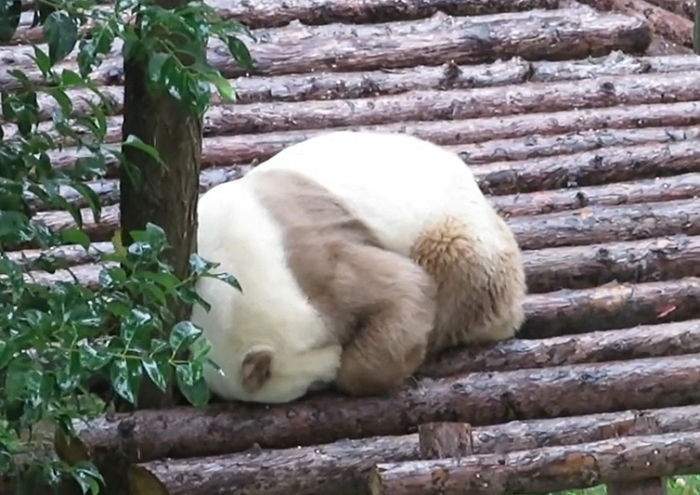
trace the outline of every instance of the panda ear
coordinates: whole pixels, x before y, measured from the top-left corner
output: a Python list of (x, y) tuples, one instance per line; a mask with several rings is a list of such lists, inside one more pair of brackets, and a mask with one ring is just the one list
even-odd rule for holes
[(245, 390), (250, 393), (254, 393), (260, 389), (270, 377), (273, 354), (272, 348), (266, 346), (261, 348), (259, 347), (249, 350), (246, 354), (241, 365), (241, 376), (242, 384)]

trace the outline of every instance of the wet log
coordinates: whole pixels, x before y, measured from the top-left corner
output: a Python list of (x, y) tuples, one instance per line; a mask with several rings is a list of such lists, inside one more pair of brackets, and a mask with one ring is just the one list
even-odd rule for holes
[(592, 205), (618, 205), (668, 201), (700, 197), (700, 174), (684, 174), (668, 177), (584, 187), (499, 196), (492, 197), (491, 201), (502, 216), (508, 217), (534, 215), (571, 210)]
[(688, 277), (679, 280), (633, 284), (610, 283), (600, 287), (580, 290), (565, 289), (544, 294), (532, 294), (523, 302), (527, 318), (517, 334), (522, 338), (541, 338), (597, 330), (624, 328), (636, 325), (678, 321), (700, 317), (700, 278)]
[(330, 394), (317, 394), (290, 404), (271, 406), (236, 403), (224, 403), (207, 406), (205, 410), (184, 406), (165, 410), (143, 410), (132, 413), (114, 414), (75, 424), (79, 440), (69, 445), (58, 446), (63, 458), (75, 459), (120, 453), (144, 461), (168, 457), (188, 457), (245, 450), (253, 446), (283, 448), (326, 443), (342, 438), (362, 438), (377, 435), (396, 435), (408, 432), (419, 424), (432, 421), (461, 421), (477, 426), (513, 420), (612, 412), (626, 409), (690, 405), (700, 400), (700, 356), (693, 354), (681, 359), (670, 357), (492, 373), (472, 373), (466, 376), (433, 380), (425, 378), (386, 396), (351, 398)]
[(465, 457), (459, 460), (451, 459), (378, 464), (370, 477), (369, 483), (371, 495), (415, 495), (429, 493), (448, 495), (468, 494), (493, 495), (507, 493), (541, 493), (566, 489), (591, 487), (605, 482), (634, 481), (675, 474), (690, 474), (700, 470), (700, 432), (684, 432), (660, 435), (613, 439), (569, 446), (546, 447), (541, 449), (503, 454), (494, 454)]
[(591, 363), (688, 354), (700, 352), (700, 319), (653, 325), (644, 325), (626, 329), (611, 331), (598, 331), (582, 334), (553, 337), (542, 339), (514, 339), (496, 344), (486, 345), (474, 345), (462, 348), (448, 350), (421, 366), (415, 376), (437, 378), (477, 372), (528, 369), (565, 365)]
[(679, 234), (700, 235), (700, 202), (694, 199), (654, 203), (648, 203), (613, 206), (589, 206), (577, 210), (522, 217), (514, 217), (509, 220), (509, 225), (515, 234), (522, 249), (530, 250), (554, 247), (590, 244), (615, 241), (624, 241)]
[(693, 41), (693, 23), (686, 17), (657, 6), (654, 1), (650, 2), (643, 0), (582, 0), (582, 2), (600, 9), (611, 9), (615, 11), (620, 11), (639, 18), (647, 20), (651, 25), (657, 34), (671, 41), (685, 46), (692, 47)]
[[(483, 191), (492, 195), (498, 195), (597, 185), (639, 179), (663, 177), (671, 175), (700, 172), (700, 141), (691, 140), (671, 143), (655, 143), (633, 146), (616, 146), (587, 152), (529, 160), (504, 161), (474, 166), (472, 169)], [(459, 146), (450, 148), (459, 153)]]
[(528, 290), (531, 294), (553, 291), (565, 288), (572, 289), (580, 289), (598, 286), (614, 281), (634, 283), (676, 279), (686, 276), (700, 276), (700, 237), (694, 236), (674, 235), (674, 236), (631, 241), (568, 247), (548, 248), (523, 252), (523, 261), (527, 278)]
[(559, 0), (498, 0), (494, 1), (472, 0), (412, 0), (397, 2), (393, 0), (297, 0), (280, 4), (273, 0), (257, 0), (253, 3), (241, 2), (232, 2), (228, 0), (208, 0), (208, 4), (215, 8), (224, 17), (238, 20), (253, 28), (282, 26), (298, 19), (305, 24), (324, 24), (337, 22), (366, 23), (424, 18), (439, 12), (457, 16), (480, 15), (502, 12), (524, 11), (532, 9), (557, 9)]
[[(292, 492), (298, 495), (366, 495), (368, 491), (366, 486), (367, 476), (377, 463), (416, 460), (420, 458), (417, 433), (399, 436), (375, 437), (359, 440), (341, 440), (330, 444), (281, 450), (265, 450), (201, 458), (159, 460), (134, 466), (129, 473), (134, 494), (173, 495), (183, 493), (190, 495), (208, 495), (216, 490), (221, 495), (231, 495), (244, 491), (251, 495), (285, 495)], [(687, 407), (625, 412), (540, 420), (516, 421), (498, 425), (472, 428), (471, 445), (473, 454), (502, 453), (552, 446), (590, 442), (622, 436), (635, 436), (690, 431), (696, 430), (700, 420), (700, 409), (697, 405)], [(202, 479), (201, 472), (207, 472), (207, 479)]]
[(694, 20), (695, 10), (695, 0), (649, 0), (650, 3), (674, 13), (684, 16), (688, 19)]

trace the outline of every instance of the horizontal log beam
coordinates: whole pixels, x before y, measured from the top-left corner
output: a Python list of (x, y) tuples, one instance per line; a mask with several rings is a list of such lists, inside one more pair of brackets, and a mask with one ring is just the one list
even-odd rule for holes
[[(663, 73), (625, 75), (574, 81), (551, 82), (465, 89), (437, 90), (415, 90), (404, 93), (366, 98), (287, 102), (275, 102), (223, 104), (211, 107), (204, 116), (204, 135), (211, 136), (325, 128), (376, 125), (417, 120), (422, 121), (468, 119), (538, 112), (542, 113), (564, 111), (574, 108), (597, 108), (628, 105), (682, 102), (700, 100), (700, 74), (696, 71), (674, 73), (673, 78)], [(112, 143), (121, 139), (121, 116), (109, 117), (106, 139)], [(16, 134), (15, 124), (5, 124), (2, 129), (9, 140)], [(43, 122), (38, 129), (51, 133), (52, 122)]]
[(604, 286), (579, 290), (564, 289), (559, 291), (540, 294), (532, 294), (523, 302), (527, 317), (518, 334), (521, 338), (539, 338), (597, 330), (604, 330), (629, 327), (634, 325), (669, 322), (700, 317), (700, 278), (688, 277), (679, 280), (633, 284), (620, 284), (612, 282)]
[(676, 279), (686, 276), (700, 276), (700, 237), (694, 236), (676, 235), (672, 236), (640, 240), (534, 250), (523, 252), (523, 258), (529, 293), (539, 293), (553, 291), (560, 289), (582, 289), (603, 285), (614, 281), (634, 283)]
[[(605, 55), (614, 49), (641, 54), (651, 42), (651, 30), (645, 21), (618, 14), (601, 14), (578, 8), (553, 10), (540, 10), (473, 17), (453, 17), (437, 14), (428, 19), (380, 24), (334, 24), (318, 26), (291, 25), (283, 28), (274, 28), (254, 33), (262, 41), (249, 46), (256, 68), (255, 75), (274, 75), (330, 71), (352, 71), (412, 67), (418, 65), (439, 65), (451, 61), (458, 64), (470, 64), (510, 58), (519, 55), (527, 59), (566, 59)], [(30, 57), (32, 52), (24, 47), (13, 47), (0, 50), (0, 58), (16, 68), (26, 69), (30, 82), (41, 83), (41, 77)], [(207, 59), (227, 78), (245, 75), (220, 42), (211, 41)], [(124, 74), (119, 57), (108, 58), (90, 77), (98, 84), (118, 84)], [(0, 73), (0, 88), (17, 84), (7, 71)], [(60, 66), (76, 70), (75, 54), (70, 54)], [(112, 49), (116, 55), (121, 48), (118, 43)]]
[(575, 335), (566, 335), (541, 339), (513, 339), (496, 344), (458, 348), (445, 351), (421, 367), (415, 376), (422, 377), (439, 378), (477, 372), (528, 369), (566, 365), (592, 363), (677, 355), (700, 353), (700, 320), (696, 319), (677, 322), (637, 326), (632, 328), (610, 331), (597, 331)]
[[(232, 495), (243, 490), (250, 495), (285, 495), (293, 492), (297, 495), (368, 495), (367, 477), (376, 464), (384, 462), (400, 462), (419, 459), (418, 434), (398, 436), (375, 437), (358, 440), (342, 440), (324, 445), (275, 450), (262, 450), (253, 455), (249, 452), (199, 458), (158, 460), (134, 466), (130, 473), (132, 494), (172, 495), (184, 492), (190, 495), (208, 495), (215, 492), (221, 495)], [(696, 430), (700, 420), (700, 406), (685, 407), (568, 417), (552, 419), (508, 422), (503, 424), (473, 428), (471, 434), (472, 454), (504, 453), (553, 446), (583, 443), (624, 436), (652, 435)], [(207, 479), (202, 481), (201, 472), (207, 472)], [(153, 491), (145, 492), (144, 487), (152, 487)]]
[[(292, 74), (268, 77), (242, 77), (230, 80), (236, 91), (238, 104), (278, 101), (299, 101), (360, 98), (404, 93), (413, 90), (446, 89), (462, 89), (520, 84), (527, 81), (544, 82), (589, 79), (594, 77), (615, 76), (638, 74), (687, 72), (700, 70), (700, 60), (694, 56), (637, 57), (616, 52), (607, 56), (569, 61), (527, 61), (518, 57), (482, 65), (458, 65), (450, 62), (439, 66), (422, 66), (399, 69), (355, 72), (315, 72), (311, 74)], [(74, 115), (85, 115), (91, 111), (88, 102), (99, 103), (99, 99), (92, 91), (81, 89), (73, 89), (65, 91), (73, 104)], [(122, 113), (123, 90), (121, 86), (103, 86), (99, 89), (111, 104), (113, 113)], [(39, 93), (40, 119), (47, 121), (58, 108), (56, 101), (46, 93)], [(221, 102), (214, 94), (213, 102)]]
[(262, 447), (286, 448), (331, 442), (343, 438), (362, 438), (377, 435), (397, 435), (409, 432), (418, 424), (433, 421), (463, 421), (476, 426), (523, 419), (590, 414), (640, 408), (684, 406), (700, 402), (700, 357), (696, 354), (682, 358), (672, 357), (490, 373), (478, 373), (435, 380), (423, 379), (392, 394), (378, 397), (351, 398), (328, 394), (317, 394), (289, 404), (273, 406), (232, 403), (211, 404), (205, 410), (189, 407), (181, 407), (165, 410), (142, 410), (132, 413), (114, 414), (75, 424), (80, 442), (59, 449), (63, 456), (72, 458), (91, 457), (110, 452), (137, 453), (141, 461), (172, 457), (194, 456), (245, 450), (256, 444)]
[(591, 186), (567, 189), (560, 189), (512, 195), (494, 196), (489, 198), (501, 215), (506, 217), (536, 215), (571, 210), (588, 206), (608, 206), (669, 201), (700, 197), (700, 174), (694, 173), (667, 177), (615, 183), (598, 186)]
[(589, 206), (576, 210), (531, 216), (512, 217), (509, 221), (509, 226), (514, 233), (521, 248), (527, 250), (608, 242), (617, 240), (625, 241), (680, 234), (695, 235), (700, 234), (700, 202), (694, 199), (612, 206)]
[(695, 9), (695, 0), (649, 0), (649, 2), (657, 6), (685, 17), (692, 20), (694, 19)]
[(700, 470), (700, 431), (615, 439), (569, 446), (547, 447), (531, 451), (473, 456), (451, 459), (378, 464), (369, 481), (371, 495), (415, 495), (429, 493), (439, 493), (443, 495), (499, 495), (505, 493), (541, 493), (572, 488), (585, 488), (608, 482), (633, 481), (675, 474), (690, 474)]

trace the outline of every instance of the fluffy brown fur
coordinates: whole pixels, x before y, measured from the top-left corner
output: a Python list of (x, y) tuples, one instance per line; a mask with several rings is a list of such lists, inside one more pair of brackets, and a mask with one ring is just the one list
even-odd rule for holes
[(423, 361), (435, 318), (435, 283), (425, 271), (406, 257), (384, 250), (366, 225), (353, 216), (340, 201), (326, 190), (300, 175), (283, 171), (271, 171), (255, 183), (255, 189), (261, 201), (282, 228), (287, 262), (298, 284), (323, 317), (329, 330), (328, 343), (339, 343), (344, 346), (336, 384), (344, 393), (367, 394), (381, 393), (402, 383)]

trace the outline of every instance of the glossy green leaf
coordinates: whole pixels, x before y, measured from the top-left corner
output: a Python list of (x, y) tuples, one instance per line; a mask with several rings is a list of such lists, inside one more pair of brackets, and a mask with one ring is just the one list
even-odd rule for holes
[(144, 369), (153, 383), (156, 384), (161, 391), (165, 392), (167, 387), (167, 377), (169, 374), (169, 362), (165, 359), (161, 359), (157, 360), (153, 359), (145, 359), (142, 363)]
[(78, 39), (78, 28), (74, 20), (64, 11), (53, 11), (48, 17), (43, 27), (43, 32), (49, 47), (49, 56), (52, 65), (66, 57), (72, 51), (76, 44)]

